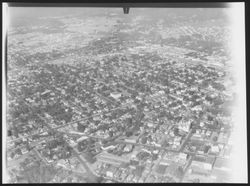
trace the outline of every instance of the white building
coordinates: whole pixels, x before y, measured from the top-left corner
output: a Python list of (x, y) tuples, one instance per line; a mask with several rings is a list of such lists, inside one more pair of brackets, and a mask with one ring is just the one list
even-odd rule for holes
[(115, 93), (112, 93), (109, 95), (115, 99), (119, 99), (120, 98), (122, 94), (118, 92), (113, 92)]

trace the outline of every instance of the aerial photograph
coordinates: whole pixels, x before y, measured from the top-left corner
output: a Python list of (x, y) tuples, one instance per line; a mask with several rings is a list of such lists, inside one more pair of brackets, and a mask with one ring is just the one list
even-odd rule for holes
[(6, 171), (8, 183), (180, 183), (232, 183), (231, 152), (233, 148), (231, 136), (235, 126), (232, 110), (238, 98), (235, 87), (235, 80), (230, 49), (230, 22), (226, 8), (132, 8), (125, 15), (122, 8), (94, 7), (10, 7), (8, 11), (10, 17), (9, 21), (7, 49), (6, 76)]

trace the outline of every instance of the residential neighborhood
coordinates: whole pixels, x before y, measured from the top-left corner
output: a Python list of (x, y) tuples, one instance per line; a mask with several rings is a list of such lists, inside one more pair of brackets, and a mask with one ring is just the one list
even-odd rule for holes
[(230, 139), (234, 124), (232, 118), (232, 110), (237, 99), (234, 89), (235, 82), (226, 45), (230, 37), (226, 17), (220, 9), (200, 10), (172, 10), (149, 14), (143, 9), (124, 16), (120, 10), (107, 8), (102, 11), (97, 10), (57, 16), (43, 16), (30, 18), (28, 22), (18, 18), (12, 25), (8, 39), (7, 88), (7, 169), (11, 183), (173, 183), (183, 182), (188, 183), (226, 183), (230, 182), (232, 171), (230, 167), (230, 153), (233, 148)]

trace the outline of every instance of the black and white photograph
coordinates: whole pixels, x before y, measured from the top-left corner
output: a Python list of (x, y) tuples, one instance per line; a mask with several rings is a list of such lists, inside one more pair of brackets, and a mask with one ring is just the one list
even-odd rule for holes
[(159, 6), (125, 6), (121, 3), (114, 6), (71, 6), (63, 6), (35, 5), (3, 3), (2, 67), (2, 117), (2, 171), (3, 183), (184, 183), (248, 183), (247, 168), (247, 128), (246, 111), (245, 24), (244, 3), (226, 3), (222, 6), (184, 6), (171, 7), (166, 4)]

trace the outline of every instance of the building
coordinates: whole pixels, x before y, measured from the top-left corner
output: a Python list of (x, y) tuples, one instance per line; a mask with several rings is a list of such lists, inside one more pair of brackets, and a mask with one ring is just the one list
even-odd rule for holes
[(125, 146), (124, 151), (124, 152), (128, 152), (132, 151), (133, 147), (133, 145), (131, 144), (129, 144)]
[(107, 153), (100, 153), (102, 154), (98, 154), (96, 157), (98, 161), (105, 163), (110, 164), (114, 166), (121, 167), (119, 166), (123, 163), (128, 163), (131, 161), (128, 159), (117, 156)]
[(110, 145), (106, 147), (101, 147), (102, 150), (107, 150), (116, 148), (116, 146), (114, 145)]
[(106, 172), (106, 176), (109, 177), (113, 178), (115, 173), (117, 169), (116, 167), (112, 166), (110, 166)]
[(120, 98), (122, 94), (118, 92), (114, 92), (110, 94), (110, 96), (117, 100), (118, 99)]
[(86, 140), (90, 137), (84, 136), (82, 137), (78, 139), (77, 138), (77, 143), (78, 143)]
[(215, 159), (216, 158), (210, 157), (196, 156), (192, 162), (190, 166), (190, 169), (191, 167), (193, 173), (203, 174), (207, 174), (212, 170)]
[(132, 136), (130, 137), (126, 139), (125, 138), (125, 142), (132, 143), (136, 143), (137, 142), (137, 138), (139, 137), (136, 136)]
[(215, 145), (211, 146), (211, 148), (209, 154), (218, 154), (220, 151), (220, 149), (218, 145)]

